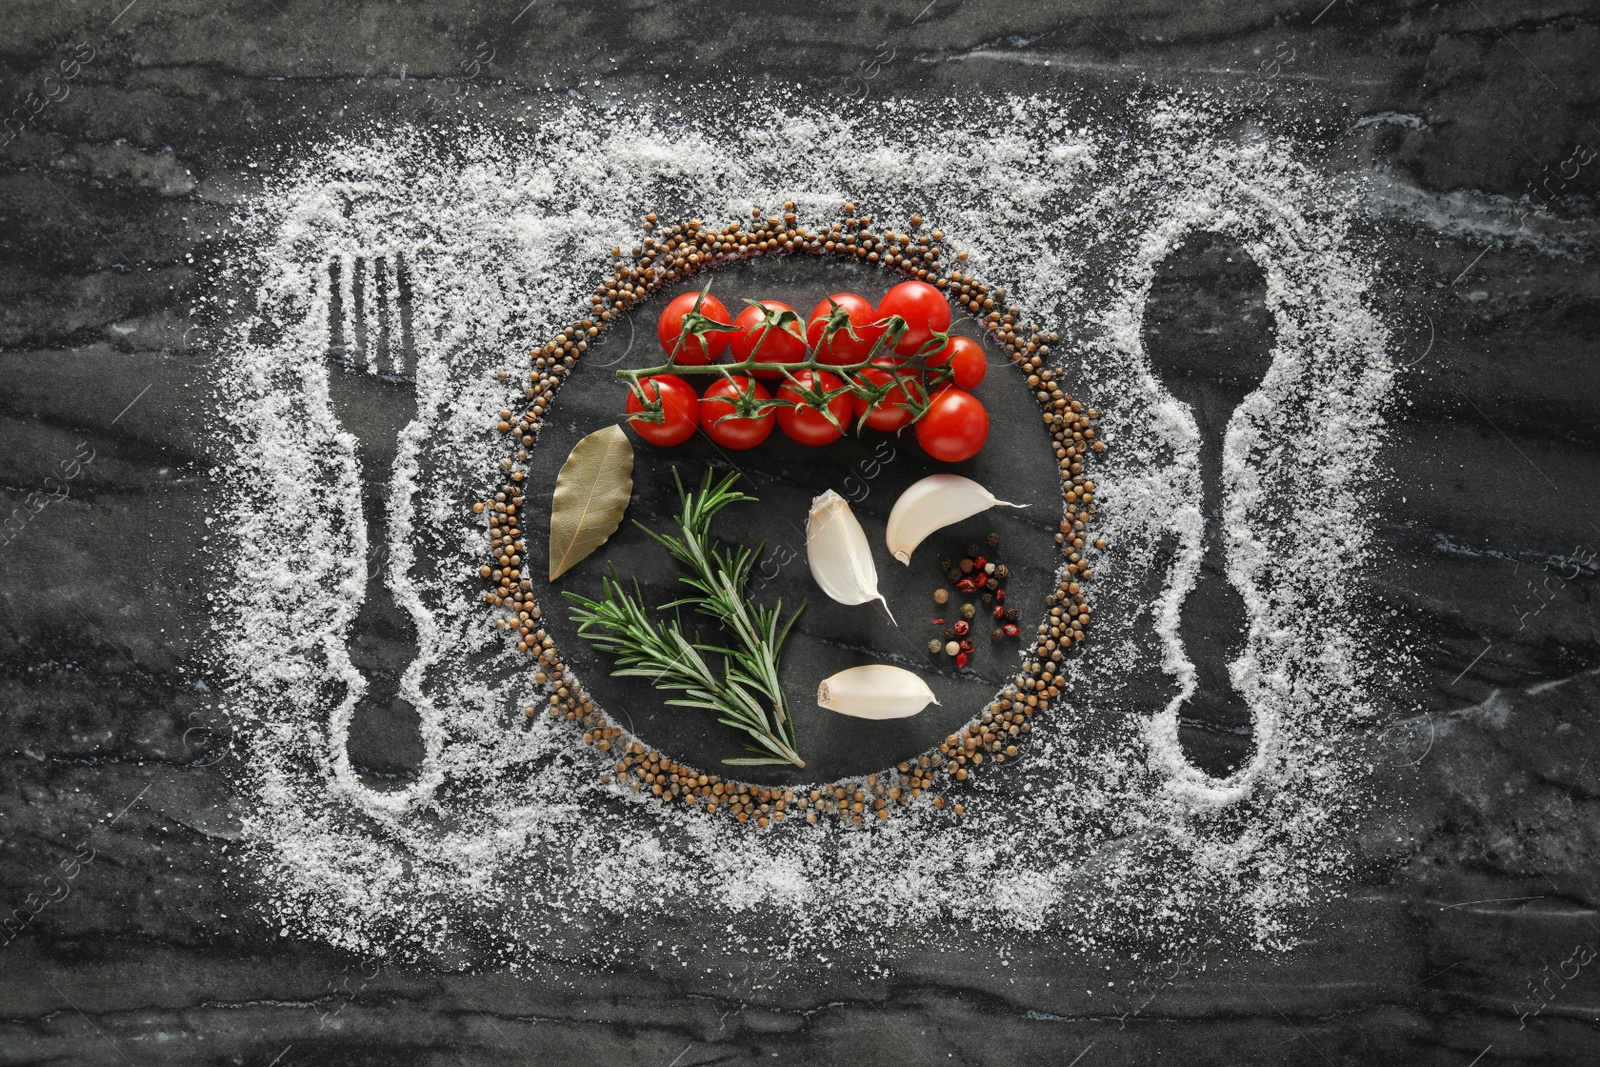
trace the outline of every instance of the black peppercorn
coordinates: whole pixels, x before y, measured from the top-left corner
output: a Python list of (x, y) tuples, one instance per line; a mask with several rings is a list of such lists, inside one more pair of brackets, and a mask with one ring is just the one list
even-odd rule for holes
[(995, 532), (991, 532), (987, 535), (986, 544), (991, 550), (997, 548), (1000, 542), (1000, 536)]
[(1006, 620), (1016, 622), (1019, 618), (1019, 611), (1015, 608), (1010, 608), (1005, 611)]
[(996, 628), (991, 631), (991, 639), (996, 642), (1002, 640), (1004, 636), (1002, 629)]
[(946, 578), (953, 583), (959, 581), (962, 577), (962, 572), (956, 568), (950, 568), (946, 573)]
[(976, 545), (969, 545), (966, 551), (966, 555), (971, 558), (976, 558), (980, 553), (980, 548)]

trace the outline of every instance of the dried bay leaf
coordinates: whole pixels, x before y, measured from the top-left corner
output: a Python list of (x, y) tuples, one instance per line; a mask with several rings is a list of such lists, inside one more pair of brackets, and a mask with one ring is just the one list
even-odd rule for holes
[(558, 475), (552, 501), (549, 552), (549, 581), (553, 581), (598, 549), (618, 529), (631, 497), (633, 485), (634, 450), (626, 434), (618, 425), (611, 425), (587, 435), (574, 446)]

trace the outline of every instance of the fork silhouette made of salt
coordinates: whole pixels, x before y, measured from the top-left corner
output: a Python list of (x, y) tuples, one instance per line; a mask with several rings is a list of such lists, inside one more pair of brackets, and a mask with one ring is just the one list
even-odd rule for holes
[(390, 496), (400, 435), (417, 415), (417, 359), (412, 330), (412, 281), (409, 262), (397, 251), (369, 256), (337, 256), (329, 262), (328, 392), (331, 408), (338, 422), (356, 438), (362, 514), (368, 548), (364, 596), (350, 632), (349, 656), (366, 681), (366, 689), (352, 714), (348, 745), (352, 765), (377, 788), (406, 786), (423, 759), (417, 708), (400, 693), (401, 677), (419, 652), (415, 623), (388, 585)]

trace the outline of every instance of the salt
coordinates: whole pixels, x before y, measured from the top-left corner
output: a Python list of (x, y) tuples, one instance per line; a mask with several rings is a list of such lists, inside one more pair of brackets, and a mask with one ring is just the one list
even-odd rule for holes
[[(1307, 907), (1334, 888), (1346, 862), (1342, 837), (1360, 811), (1363, 770), (1353, 735), (1374, 717), (1373, 665), (1348, 637), (1360, 610), (1338, 568), (1366, 551), (1383, 417), (1393, 386), (1385, 332), (1366, 291), (1374, 270), (1348, 232), (1361, 190), (1323, 178), (1278, 137), (1239, 144), (1194, 103), (1156, 105), (1134, 130), (1101, 129), (1048, 99), (1004, 99), (969, 121), (944, 108), (887, 100), (847, 113), (800, 110), (752, 97), (737, 127), (710, 131), (577, 104), (520, 134), (465, 128), (447, 155), (401, 133), (336, 146), (302, 174), (275, 177), (238, 223), (248, 254), (221, 288), (255, 288), (257, 313), (233, 328), (220, 407), (239, 448), (223, 475), (239, 494), (211, 536), (242, 581), (214, 600), (216, 665), (230, 676), (223, 700), (244, 752), (235, 776), (245, 801), (243, 889), (288, 933), (346, 948), (486, 966), (556, 952), (603, 959), (633, 956), (629, 919), (688, 916), (724, 929), (724, 942), (780, 959), (876, 949), (919, 925), (957, 921), (994, 939), (1049, 930), (1088, 949), (1133, 938), (1173, 944), (1229, 934), (1266, 949), (1291, 946)], [(922, 214), (980, 275), (1083, 358), (1066, 385), (1104, 412), (1094, 531), (1113, 542), (1090, 587), (1097, 632), (1064, 662), (1067, 697), (1034, 727), (1024, 759), (975, 780), (959, 819), (920, 800), (889, 824), (856, 831), (792, 821), (761, 829), (671, 808), (602, 783), (610, 760), (582, 745), (570, 725), (518, 710), (544, 701), (528, 664), (487, 622), (475, 574), (483, 542), (465, 507), (497, 484), (502, 443), (488, 428), (526, 373), (524, 352), (580, 314), (615, 245), (632, 245), (642, 213), (731, 221), (791, 198), (810, 225), (837, 218), (846, 199), (881, 221)], [(1258, 753), (1227, 781), (1213, 781), (1186, 762), (1177, 741), (1177, 712), (1194, 679), (1176, 619), (1199, 563), (1197, 427), (1151, 375), (1140, 339), (1143, 305), (1159, 263), (1196, 230), (1218, 230), (1239, 240), (1264, 271), (1278, 340), (1266, 382), (1232, 417), (1225, 446), (1230, 571), (1254, 621), (1232, 678), (1254, 711)], [(416, 782), (390, 794), (369, 789), (352, 770), (343, 744), (362, 680), (344, 649), (366, 558), (353, 439), (334, 422), (326, 392), (330, 259), (403, 250), (413, 268), (419, 416), (402, 436), (394, 483), (389, 581), (416, 624), (421, 650), (401, 689), (422, 711), (425, 760)], [(1164, 708), (1124, 708), (1120, 680), (1158, 662), (1175, 681)], [(1140, 604), (1140, 579), (1169, 533), (1183, 546), (1158, 604)]]

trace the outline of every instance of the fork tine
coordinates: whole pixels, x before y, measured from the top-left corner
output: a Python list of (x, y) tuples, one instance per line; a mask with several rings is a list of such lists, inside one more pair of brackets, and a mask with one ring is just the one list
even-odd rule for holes
[(373, 261), (375, 301), (372, 318), (376, 336), (373, 346), (373, 362), (379, 373), (392, 373), (391, 321), (393, 312), (393, 288), (390, 262), (387, 254), (376, 256)]
[(342, 289), (344, 273), (340, 256), (331, 256), (326, 264), (320, 284), (326, 287), (321, 295), (326, 299), (327, 348), (329, 357), (335, 359), (344, 358), (345, 335), (343, 317), (344, 302)]
[(340, 312), (344, 359), (353, 368), (359, 355), (361, 338), (359, 330), (360, 320), (359, 311), (360, 287), (358, 281), (361, 265), (360, 258), (341, 253), (340, 260)]
[(377, 275), (373, 259), (364, 257), (357, 260), (361, 276), (360, 316), (358, 326), (362, 355), (369, 373), (377, 374), (379, 370), (374, 323), (378, 313), (377, 302)]
[(398, 306), (399, 338), (395, 359), (398, 375), (415, 378), (417, 371), (412, 319), (413, 311), (413, 266), (409, 259), (397, 251), (394, 255), (396, 300)]

